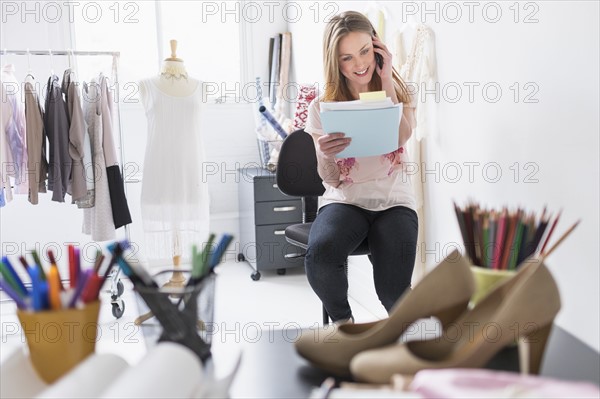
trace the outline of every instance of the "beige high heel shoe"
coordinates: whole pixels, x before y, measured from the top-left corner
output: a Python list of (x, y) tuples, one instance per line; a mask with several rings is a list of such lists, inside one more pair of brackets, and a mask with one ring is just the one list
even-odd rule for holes
[(359, 324), (343, 324), (335, 328), (324, 328), (305, 331), (295, 344), (297, 352), (316, 366), (339, 376), (348, 376), (350, 372), (349, 365), (352, 358), (358, 353), (365, 350), (380, 347), (395, 342), (414, 321), (425, 317), (436, 316), (445, 326), (464, 312), (474, 291), (474, 282), (469, 264), (458, 251), (453, 251), (411, 290), (406, 292), (396, 303), (391, 310), (388, 318), (375, 322)]
[(518, 340), (521, 372), (539, 374), (543, 354), (553, 321), (561, 306), (558, 288), (554, 279), (542, 261), (538, 259), (529, 259), (514, 277), (500, 284), (477, 304), (474, 308), (466, 312), (447, 328), (440, 338), (424, 341), (415, 341), (378, 348), (360, 353), (353, 358), (350, 366), (352, 374), (356, 380), (373, 383), (388, 383), (393, 374), (412, 375), (423, 369), (452, 368), (476, 368), (485, 366), (498, 351)]

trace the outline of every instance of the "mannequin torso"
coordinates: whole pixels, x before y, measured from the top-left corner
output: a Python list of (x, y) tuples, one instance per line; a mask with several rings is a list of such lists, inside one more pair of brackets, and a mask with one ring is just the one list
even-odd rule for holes
[[(173, 61), (165, 60), (163, 63), (160, 74), (149, 79), (161, 92), (170, 96), (179, 97), (185, 97), (194, 93), (200, 83), (197, 79), (188, 76), (184, 63), (181, 61)], [(144, 85), (139, 85), (140, 94), (143, 99), (146, 95)]]

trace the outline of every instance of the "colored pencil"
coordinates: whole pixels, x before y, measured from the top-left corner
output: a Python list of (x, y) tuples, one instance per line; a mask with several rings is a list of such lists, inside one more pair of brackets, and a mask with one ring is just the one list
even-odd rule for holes
[(577, 227), (581, 220), (579, 220), (575, 223), (568, 229), (563, 234), (552, 247), (549, 248), (548, 251), (544, 252), (541, 253), (541, 258), (545, 258), (551, 254), (573, 230)]
[(547, 235), (543, 245), (540, 251), (540, 253), (544, 253), (547, 245), (557, 225), (561, 215), (562, 211), (561, 209), (557, 215)]

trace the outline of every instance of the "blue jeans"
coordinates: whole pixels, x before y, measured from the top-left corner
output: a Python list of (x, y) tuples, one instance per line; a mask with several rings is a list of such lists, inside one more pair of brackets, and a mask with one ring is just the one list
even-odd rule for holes
[(347, 299), (348, 283), (344, 268), (345, 259), (360, 245), (367, 238), (371, 254), (369, 258), (373, 266), (375, 288), (380, 301), (388, 312), (405, 290), (410, 287), (416, 254), (418, 227), (418, 217), (414, 210), (401, 206), (394, 207), (383, 211), (370, 211), (348, 204), (333, 203), (322, 207), (311, 227), (305, 261), (305, 267), (309, 283), (322, 302), (333, 321), (347, 319), (353, 316)]

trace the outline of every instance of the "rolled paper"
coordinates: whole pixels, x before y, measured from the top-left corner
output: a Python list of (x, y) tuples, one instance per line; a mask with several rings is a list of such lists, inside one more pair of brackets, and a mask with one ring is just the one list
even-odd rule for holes
[(287, 134), (273, 116), (266, 108), (265, 106), (260, 106), (259, 110), (264, 118), (265, 118), (281, 138), (284, 139), (287, 137)]

